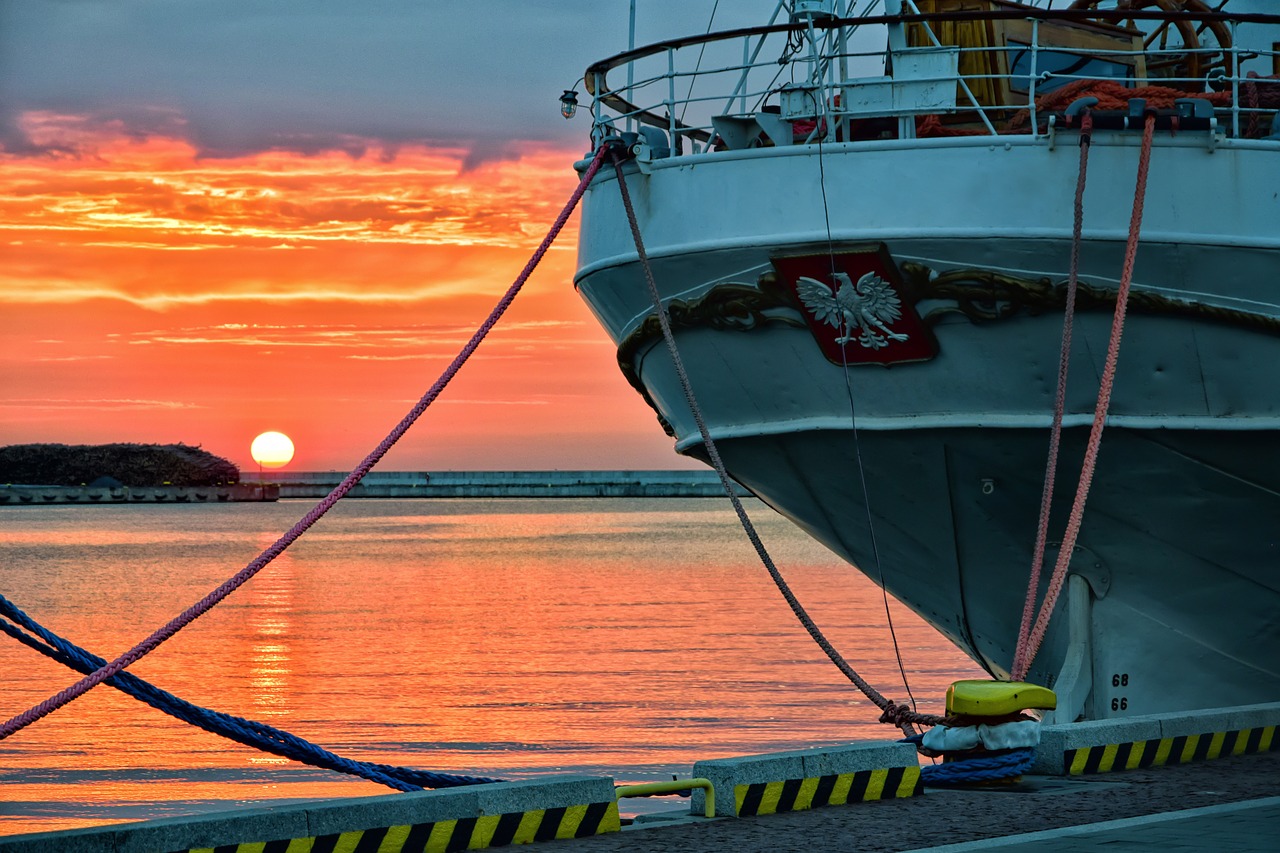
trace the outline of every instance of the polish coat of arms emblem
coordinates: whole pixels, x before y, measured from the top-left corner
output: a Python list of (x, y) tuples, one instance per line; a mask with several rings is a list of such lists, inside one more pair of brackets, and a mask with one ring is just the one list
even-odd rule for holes
[(898, 270), (883, 244), (865, 249), (834, 254), (780, 257), (771, 259), (775, 269), (802, 309), (807, 324), (827, 359), (837, 364), (879, 363), (884, 364), (929, 360), (936, 355), (937, 345), (930, 331), (909, 304), (904, 304)]
[(909, 341), (909, 334), (894, 332), (888, 325), (901, 318), (901, 300), (891, 286), (873, 272), (864, 273), (855, 285), (847, 273), (837, 272), (831, 276), (839, 284), (834, 294), (829, 286), (807, 276), (799, 277), (797, 284), (797, 292), (806, 309), (817, 319), (835, 327), (841, 332), (835, 342), (842, 344), (853, 342), (870, 349), (882, 349), (890, 340), (901, 342)]

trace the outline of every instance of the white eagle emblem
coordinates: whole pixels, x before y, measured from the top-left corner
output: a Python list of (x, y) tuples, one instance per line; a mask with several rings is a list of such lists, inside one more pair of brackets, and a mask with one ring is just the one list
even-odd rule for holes
[(908, 338), (907, 334), (893, 332), (888, 326), (901, 318), (901, 301), (894, 288), (873, 272), (864, 273), (855, 285), (848, 274), (836, 271), (833, 276), (838, 285), (834, 294), (829, 286), (812, 278), (801, 276), (797, 282), (797, 293), (805, 306), (819, 322), (825, 322), (837, 328), (841, 333), (835, 342), (842, 345), (854, 341), (866, 348), (877, 350), (889, 345), (887, 341), (906, 342)]

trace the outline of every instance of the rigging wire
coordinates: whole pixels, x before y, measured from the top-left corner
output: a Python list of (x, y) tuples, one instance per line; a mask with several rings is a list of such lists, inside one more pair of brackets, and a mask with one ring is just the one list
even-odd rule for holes
[(828, 640), (800, 603), (777, 567), (741, 503), (698, 404), (687, 372), (675, 341), (669, 316), (656, 285), (617, 150), (612, 150), (613, 161), (623, 205), (649, 293), (675, 373), (710, 460), (742, 526), (763, 564), (794, 614), (809, 634), (833, 663), (871, 701), (883, 711), (879, 721), (899, 725), (908, 736), (914, 734), (910, 724), (936, 725), (951, 722), (951, 717), (921, 714), (886, 698), (856, 672)]
[[(707, 42), (703, 42), (700, 47), (698, 59), (695, 65), (695, 68), (690, 80), (688, 90), (681, 111), (679, 122), (683, 124), (692, 93), (703, 59)], [(716, 13), (719, 5), (719, 0), (715, 0), (704, 35), (709, 34), (711, 31)]]
[[(878, 545), (871, 507), (871, 499), (865, 473), (865, 468), (860, 447), (860, 439), (856, 421), (856, 407), (847, 354), (847, 328), (842, 320), (840, 351), (846, 395), (849, 407), (855, 459), (865, 505), (870, 542), (882, 595), (885, 613), (897, 664), (912, 710), (918, 710), (917, 702), (910, 687), (888, 599), (880, 550)], [(825, 131), (817, 136), (818, 152), (819, 178), (827, 243), (827, 250), (832, 282), (835, 281), (836, 270), (828, 198), (825, 181), (824, 148)], [(826, 131), (830, 130), (831, 120), (827, 119)]]

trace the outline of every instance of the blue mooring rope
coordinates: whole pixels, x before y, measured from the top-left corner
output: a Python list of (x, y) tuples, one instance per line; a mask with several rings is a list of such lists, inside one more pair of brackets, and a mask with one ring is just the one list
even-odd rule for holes
[(1031, 748), (1020, 748), (998, 754), (952, 761), (939, 764), (921, 766), (921, 777), (924, 785), (937, 786), (958, 785), (1001, 780), (1021, 775), (1030, 769), (1034, 762), (1035, 750)]
[[(345, 758), (287, 732), (259, 722), (242, 718), (194, 705), (127, 672), (108, 678), (107, 683), (132, 697), (187, 723), (245, 745), (311, 765), (358, 776), (404, 792), (489, 783), (503, 780), (422, 771), (391, 765), (358, 761)], [(84, 674), (92, 673), (106, 664), (105, 660), (48, 631), (0, 594), (0, 615), (17, 624), (0, 621), (0, 630), (48, 657)], [(36, 635), (43, 643), (26, 634), (16, 626)]]
[[(938, 787), (996, 781), (1018, 776), (1030, 770), (1035, 758), (1035, 748), (1026, 747), (1013, 749), (993, 754), (930, 765), (921, 765), (921, 779), (924, 785)], [(919, 746), (921, 739), (920, 735), (900, 740)]]

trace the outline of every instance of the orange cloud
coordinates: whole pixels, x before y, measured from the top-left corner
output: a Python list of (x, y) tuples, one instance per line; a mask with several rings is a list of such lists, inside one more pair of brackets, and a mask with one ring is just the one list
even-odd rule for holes
[[(462, 171), (466, 151), (401, 148), (391, 156), (266, 154), (208, 161), (181, 139), (96, 130), (72, 117), (33, 113), (24, 119), (30, 138), (75, 155), (0, 158), (0, 299), (5, 341), (0, 346), (0, 378), (10, 404), (0, 407), (0, 444), (33, 441), (187, 441), (248, 465), (248, 440), (266, 428), (291, 434), (299, 449), (292, 469), (349, 467), (362, 457), (446, 365), (515, 277), (574, 187), (573, 152), (535, 147), (519, 159)], [(661, 467), (680, 465), (651, 413), (618, 374), (611, 345), (572, 290), (575, 234), (568, 227), (504, 322), (423, 423), (388, 463), (410, 468)]]

